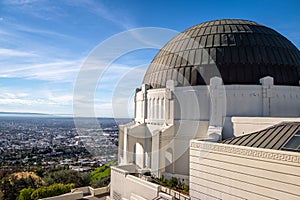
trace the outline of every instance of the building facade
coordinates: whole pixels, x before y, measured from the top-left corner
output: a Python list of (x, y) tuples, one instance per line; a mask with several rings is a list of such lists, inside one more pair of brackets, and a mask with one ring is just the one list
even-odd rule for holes
[[(300, 121), (300, 52), (289, 40), (274, 30), (254, 22), (245, 20), (216, 20), (194, 26), (176, 36), (161, 49), (148, 68), (141, 88), (136, 90), (135, 99), (135, 120), (131, 123), (120, 126), (119, 141), (119, 153), (118, 157), (119, 167), (113, 168), (111, 198), (116, 199), (121, 198), (130, 199), (131, 195), (112, 185), (118, 184), (117, 172), (126, 168), (133, 173), (142, 173), (148, 170), (155, 177), (176, 177), (190, 184), (190, 194), (192, 199), (232, 199), (236, 198), (257, 199), (271, 199), (277, 197), (281, 199), (296, 199), (300, 186), (293, 182), (280, 192), (273, 195), (266, 194), (283, 186), (274, 179), (272, 183), (267, 181), (268, 176), (284, 175), (284, 170), (299, 171), (299, 163), (283, 162), (274, 165), (278, 170), (265, 176), (261, 177), (268, 184), (276, 184), (274, 188), (260, 188), (253, 185), (262, 179), (252, 177), (253, 182), (242, 185), (243, 180), (262, 172), (258, 169), (244, 176), (240, 175), (236, 181), (230, 180), (231, 187), (223, 187), (219, 185), (229, 180), (225, 178), (221, 180), (222, 168), (218, 169), (218, 174), (209, 175), (209, 170), (215, 170), (209, 160), (206, 167), (207, 175), (202, 171), (196, 171), (204, 166), (201, 155), (209, 156), (216, 154), (211, 160), (215, 159), (225, 163), (226, 160), (236, 159), (233, 152), (253, 151), (271, 153), (276, 158), (290, 153), (283, 150), (266, 149), (254, 150), (254, 147), (246, 147), (234, 146), (232, 152), (227, 152), (222, 153), (222, 149), (230, 148), (228, 143), (218, 144), (225, 139), (242, 137), (252, 132), (258, 131), (283, 121)], [(247, 154), (236, 162), (236, 166), (248, 165), (255, 159)], [(259, 165), (271, 168), (272, 159), (263, 159), (255, 161)], [(237, 167), (236, 174), (228, 172), (228, 176), (238, 176), (240, 171), (247, 169)], [(249, 193), (243, 193), (243, 187), (253, 187)], [(292, 179), (299, 176), (296, 172), (288, 178)], [(290, 154), (297, 159), (298, 151)], [(220, 153), (215, 153), (213, 149), (220, 149)], [(141, 199), (149, 199), (141, 194)], [(212, 146), (208, 150), (203, 147)], [(156, 186), (148, 185), (148, 189)], [(254, 196), (256, 190), (261, 191)], [(209, 183), (210, 187), (203, 187)], [(158, 195), (157, 189), (154, 194)], [(140, 195), (135, 194), (135, 198)]]

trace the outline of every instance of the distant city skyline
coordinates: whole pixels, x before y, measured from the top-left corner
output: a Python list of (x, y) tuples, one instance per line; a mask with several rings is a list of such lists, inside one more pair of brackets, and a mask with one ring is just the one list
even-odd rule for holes
[[(300, 16), (299, 10), (300, 2), (296, 0), (280, 1), (275, 0), (235, 1), (197, 1), (193, 2), (181, 1), (140, 1), (134, 0), (126, 2), (120, 0), (114, 1), (81, 0), (75, 1), (67, 0), (61, 1), (39, 0), (2, 0), (0, 6), (0, 112), (17, 112), (73, 115), (72, 105), (74, 85), (77, 75), (82, 64), (91, 51), (99, 44), (115, 34), (135, 28), (150, 27), (161, 27), (175, 30), (180, 32), (194, 25), (210, 20), (228, 18), (235, 18), (251, 20), (275, 29), (293, 42), (298, 49), (300, 45), (300, 28), (299, 24)], [(149, 64), (159, 50), (155, 49), (151, 50), (147, 49), (125, 55), (113, 63), (106, 75), (110, 78), (101, 83), (95, 92), (95, 114), (100, 117), (113, 117), (112, 104), (113, 91), (117, 84), (126, 71), (138, 66)], [(144, 74), (136, 74), (141, 82)], [(141, 87), (141, 83), (135, 86)]]

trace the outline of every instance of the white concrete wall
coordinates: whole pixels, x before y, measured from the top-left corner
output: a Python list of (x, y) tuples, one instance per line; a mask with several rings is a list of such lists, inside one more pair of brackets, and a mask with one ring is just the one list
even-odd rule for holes
[(175, 110), (174, 119), (177, 120), (209, 120), (210, 112), (210, 96), (209, 91), (207, 86), (196, 86), (194, 87), (179, 87), (175, 88), (174, 95), (175, 100), (176, 98), (175, 105)]
[[(300, 117), (300, 86), (283, 86), (271, 85), (266, 89), (267, 86), (263, 85), (224, 85), (224, 91), (226, 96), (223, 100), (225, 104), (225, 117), (241, 116), (248, 117)], [(172, 117), (176, 120), (198, 120), (203, 121), (211, 119), (211, 110), (213, 105), (211, 103), (211, 96), (212, 90), (207, 86), (195, 86), (191, 87), (175, 87), (171, 98), (174, 102), (174, 106), (167, 110), (167, 107), (162, 103), (165, 102), (167, 89), (151, 89), (147, 91), (147, 98), (145, 99), (148, 111), (145, 119), (151, 122), (164, 123), (165, 116), (172, 113)], [(136, 96), (142, 96), (142, 91), (139, 91)], [(138, 116), (135, 121), (142, 121)], [(142, 105), (137, 105), (138, 109)], [(143, 99), (141, 97), (136, 99)]]
[(262, 116), (263, 112), (262, 97), (262, 86), (258, 85), (227, 85), (225, 86), (226, 96), (226, 116)]
[(83, 192), (75, 192), (73, 193), (69, 193), (53, 197), (45, 198), (44, 198), (40, 200), (78, 200), (83, 198)]
[(296, 200), (300, 199), (300, 157), (299, 153), (293, 152), (254, 148), (199, 141), (192, 140), (190, 148), (190, 195), (192, 200), (201, 199), (253, 199), (268, 200), (273, 199), (292, 200)]
[[(212, 104), (214, 94), (213, 89), (208, 86), (176, 87), (171, 92), (171, 99), (168, 101), (166, 97), (168, 89), (151, 89), (147, 91), (147, 97), (145, 100), (148, 107), (148, 114), (145, 120), (147, 123), (162, 124), (167, 123), (166, 121), (167, 116), (173, 120), (189, 120), (210, 121), (210, 125), (221, 125), (220, 120), (225, 122), (223, 132), (226, 138), (234, 136), (233, 131), (233, 125), (231, 121), (231, 117), (270, 117), (289, 118), (300, 117), (300, 86), (282, 86), (272, 85), (272, 78), (268, 77), (262, 79), (262, 85), (226, 85), (216, 93), (224, 92), (226, 97), (224, 99), (220, 99), (222, 95), (218, 98), (220, 102), (215, 102)], [(164, 99), (164, 106), (155, 106), (154, 99)], [(155, 113), (163, 113), (165, 118), (157, 117)], [(219, 104), (224, 104), (223, 108), (218, 107)], [(139, 118), (135, 119), (139, 121), (143, 121)]]
[(110, 189), (109, 187), (111, 186), (106, 186), (108, 187), (96, 188), (91, 188), (90, 186), (90, 191), (92, 196), (102, 195), (105, 194), (109, 193)]
[(269, 127), (282, 122), (295, 122), (300, 121), (300, 117), (296, 118), (289, 118), (271, 117), (233, 117), (231, 118), (233, 130), (233, 136), (237, 137), (242, 135), (251, 133), (262, 130)]
[[(169, 81), (166, 88), (158, 89), (148, 89), (147, 85), (143, 85), (141, 90), (136, 93), (135, 101), (136, 111), (135, 125), (128, 126), (120, 131), (120, 150), (124, 152), (118, 156), (127, 163), (134, 163), (134, 145), (138, 142), (143, 146), (145, 153), (144, 164), (139, 164), (139, 167), (150, 167), (158, 175), (163, 172), (188, 175), (189, 170), (189, 157), (188, 152), (189, 140), (196, 138), (203, 140), (210, 139), (208, 135), (208, 127), (212, 127), (212, 130), (218, 130), (222, 131), (222, 138), (224, 139), (260, 130), (283, 120), (282, 118), (300, 118), (300, 86), (281, 86), (273, 85), (273, 78), (269, 77), (265, 77), (256, 85), (227, 85), (223, 86), (221, 80), (217, 78), (211, 78), (209, 86), (175, 87), (175, 82)], [(173, 133), (169, 133), (171, 129), (164, 131), (172, 126)], [(266, 122), (264, 118), (273, 119)], [(168, 164), (171, 158), (173, 164)], [(127, 151), (127, 156), (122, 155)], [(164, 150), (163, 146), (169, 147)], [(243, 120), (239, 122), (238, 118)], [(143, 137), (149, 140), (141, 139)]]
[(111, 191), (110, 198), (114, 200), (128, 199), (153, 199), (158, 196), (160, 186), (144, 180), (129, 174), (128, 171), (121, 169), (117, 167), (112, 167), (111, 170)]
[(273, 94), (271, 95), (273, 95), (271, 99), (271, 116), (278, 117), (299, 117), (300, 115), (300, 95), (299, 90), (300, 92), (300, 86), (296, 87), (278, 86), (274, 86), (272, 90)]
[[(226, 98), (223, 100), (225, 104), (225, 115), (220, 117), (224, 120), (229, 117), (295, 117), (300, 117), (300, 87), (296, 86), (280, 86), (272, 85), (265, 89), (268, 86), (260, 85), (227, 85), (224, 87)], [(161, 124), (166, 123), (168, 117), (177, 120), (194, 120), (205, 121), (212, 120), (211, 111), (213, 105), (211, 105), (211, 95), (207, 86), (195, 86), (191, 87), (179, 87), (175, 88), (169, 101), (166, 98), (167, 89), (154, 89), (147, 91), (147, 98), (145, 99), (147, 116), (145, 114), (145, 119), (140, 118), (143, 116), (140, 112), (135, 120), (141, 122), (144, 120), (148, 123)], [(142, 91), (137, 93), (138, 98), (137, 113), (142, 111)], [(224, 131), (231, 131), (231, 130), (227, 123)], [(233, 133), (225, 133), (229, 135)]]

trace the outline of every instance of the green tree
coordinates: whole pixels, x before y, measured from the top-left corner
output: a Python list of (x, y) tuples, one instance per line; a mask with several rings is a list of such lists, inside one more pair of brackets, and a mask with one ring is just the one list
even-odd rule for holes
[(25, 188), (33, 188), (35, 189), (43, 185), (42, 179), (35, 174), (31, 172), (19, 172), (10, 175), (6, 177), (1, 180), (0, 188), (3, 194), (3, 199), (8, 200), (15, 200), (18, 196), (20, 191)]
[(9, 179), (10, 178), (6, 177), (1, 180), (1, 184), (0, 189), (1, 187), (1, 191), (3, 194), (3, 199), (8, 200), (15, 200), (17, 196), (14, 192), (11, 191), (15, 191), (13, 186), (9, 180)]
[(46, 185), (51, 185), (57, 183), (68, 184), (72, 183), (76, 186), (74, 187), (79, 187), (88, 186), (90, 183), (90, 175), (86, 173), (81, 173), (77, 171), (71, 170), (62, 170), (58, 171), (52, 172), (47, 175), (44, 178), (45, 183), (46, 181)]

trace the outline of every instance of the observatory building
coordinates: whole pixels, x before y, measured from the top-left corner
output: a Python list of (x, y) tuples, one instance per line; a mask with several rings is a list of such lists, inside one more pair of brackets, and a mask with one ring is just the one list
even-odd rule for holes
[(133, 122), (120, 126), (118, 166), (112, 167), (111, 184), (111, 199), (175, 199), (180, 197), (162, 190), (162, 186), (140, 179), (139, 175), (149, 171), (154, 177), (177, 178), (189, 186), (189, 197), (181, 198), (200, 199), (300, 199), (300, 193), (300, 70), (300, 51), (286, 38), (271, 28), (246, 20), (225, 19), (206, 22), (192, 27), (178, 34), (161, 49), (151, 63), (144, 77), (143, 84), (135, 93), (135, 117)]

